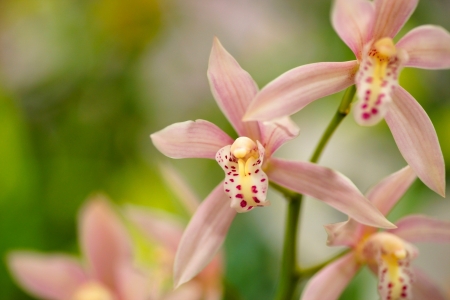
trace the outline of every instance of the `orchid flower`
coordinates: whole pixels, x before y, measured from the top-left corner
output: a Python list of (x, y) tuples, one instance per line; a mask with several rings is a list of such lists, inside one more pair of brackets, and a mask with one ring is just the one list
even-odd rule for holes
[(233, 126), (239, 136), (235, 141), (215, 125), (205, 120), (190, 121), (173, 124), (151, 135), (151, 139), (158, 150), (167, 156), (173, 158), (203, 158), (216, 159), (225, 173), (225, 178), (202, 203), (191, 220), (181, 240), (175, 260), (174, 281), (176, 287), (189, 280), (202, 270), (213, 257), (223, 242), (229, 227), (237, 212), (242, 213), (250, 211), (257, 207), (269, 205), (266, 198), (269, 179), (278, 184), (300, 193), (308, 195), (323, 201), (363, 223), (379, 227), (392, 228), (392, 224), (384, 218), (347, 178), (337, 172), (311, 163), (289, 161), (273, 158), (272, 154), (283, 144), (298, 135), (299, 129), (288, 117), (272, 122), (243, 122), (242, 118), (248, 106), (259, 90), (251, 77), (223, 47), (215, 37), (209, 61), (208, 76), (212, 92), (219, 106)]
[[(379, 232), (374, 228), (361, 224), (350, 218), (348, 221), (324, 226), (329, 236), (327, 244), (331, 246), (346, 246), (351, 248), (351, 252), (333, 262), (317, 273), (309, 282), (305, 288), (302, 299), (307, 300), (325, 299), (330, 300), (337, 299), (345, 287), (363, 264), (367, 264), (372, 271), (378, 276), (378, 292), (382, 300), (425, 299), (442, 300), (447, 299), (436, 285), (420, 270), (411, 266), (411, 262), (419, 253), (412, 243), (419, 242), (450, 242), (450, 221), (441, 221), (422, 215), (411, 215), (398, 220), (396, 229)], [(371, 189), (366, 195), (381, 212), (387, 214), (416, 178), (411, 168), (408, 166), (387, 177)]]
[[(222, 293), (221, 289), (222, 261), (222, 257), (219, 252), (207, 267), (192, 280), (174, 291), (170, 286), (169, 291), (164, 291), (165, 283), (172, 280), (173, 267), (176, 251), (184, 230), (183, 222), (177, 217), (168, 213), (148, 208), (141, 208), (133, 206), (127, 206), (125, 214), (130, 221), (142, 232), (146, 239), (158, 247), (157, 253), (160, 254), (157, 258), (158, 262), (157, 268), (159, 272), (153, 277), (161, 281), (159, 292), (159, 299), (170, 300), (168, 299), (199, 300), (220, 300)], [(166, 182), (169, 186), (177, 195), (183, 207), (189, 212), (193, 214), (200, 203), (199, 199), (176, 171), (168, 165), (162, 165), (160, 169)]]
[(315, 100), (340, 91), (356, 83), (358, 100), (354, 105), (353, 112), (357, 123), (368, 126), (373, 125), (385, 118), (399, 149), (406, 161), (414, 170), (419, 178), (430, 188), (442, 196), (445, 194), (445, 174), (444, 161), (435, 130), (427, 114), (423, 109), (407, 91), (398, 85), (398, 77), (403, 67), (413, 67), (427, 69), (441, 69), (450, 68), (450, 34), (441, 27), (429, 25), (420, 26), (410, 31), (394, 45), (393, 39), (414, 10), (419, 0), (336, 0), (332, 12), (332, 21), (334, 28), (343, 41), (347, 44), (356, 56), (356, 60), (345, 62), (325, 62), (311, 64), (295, 68), (285, 73), (267, 85), (255, 98), (244, 117), (244, 120), (269, 120), (293, 114)]
[(98, 196), (89, 201), (81, 212), (79, 220), (79, 229), (81, 249), (85, 256), (86, 264), (82, 263), (75, 258), (62, 254), (41, 254), (29, 251), (14, 251), (8, 255), (8, 264), (13, 276), (21, 286), (31, 294), (40, 298), (52, 300), (149, 300), (147, 278), (132, 266), (132, 252), (131, 243), (126, 231), (108, 203), (103, 197)]

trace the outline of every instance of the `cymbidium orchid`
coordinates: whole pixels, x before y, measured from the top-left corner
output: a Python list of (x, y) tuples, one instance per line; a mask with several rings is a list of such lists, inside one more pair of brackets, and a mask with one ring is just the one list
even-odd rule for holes
[(125, 229), (106, 200), (102, 196), (98, 196), (88, 202), (80, 214), (79, 223), (80, 244), (86, 260), (82, 262), (68, 255), (58, 254), (40, 254), (29, 251), (13, 251), (8, 257), (8, 263), (13, 276), (28, 292), (40, 298), (52, 300), (149, 300), (148, 278), (133, 266), (132, 245)]
[[(432, 283), (423, 272), (411, 265), (411, 261), (417, 256), (418, 252), (415, 246), (410, 243), (419, 242), (450, 242), (450, 221), (441, 221), (421, 215), (411, 215), (398, 220), (396, 229), (381, 232), (372, 227), (363, 225), (350, 218), (347, 222), (325, 225), (328, 235), (327, 244), (331, 246), (348, 246), (352, 251), (328, 265), (314, 276), (308, 283), (302, 296), (302, 300), (338, 299), (345, 287), (363, 264), (367, 264), (372, 271), (378, 276), (378, 292), (382, 300), (425, 299), (442, 300), (446, 299), (438, 287)], [(371, 189), (366, 196), (382, 213), (387, 214), (405, 192), (416, 177), (411, 168), (408, 166), (387, 177)]]
[(334, 28), (343, 41), (347, 44), (356, 56), (356, 60), (345, 62), (325, 62), (306, 65), (290, 70), (270, 83), (258, 94), (246, 113), (244, 120), (269, 120), (293, 114), (311, 102), (356, 84), (358, 101), (353, 105), (355, 120), (362, 125), (374, 125), (384, 118), (389, 126), (400, 151), (407, 162), (426, 185), (444, 197), (445, 183), (444, 161), (435, 130), (427, 114), (409, 93), (398, 85), (398, 77), (403, 67), (413, 67), (427, 69), (441, 69), (450, 68), (450, 34), (441, 27), (429, 25), (420, 26), (410, 31), (394, 45), (393, 39), (414, 10), (419, 0), (336, 0), (332, 13), (332, 21)]
[(237, 212), (248, 212), (259, 206), (267, 206), (268, 202), (266, 198), (269, 179), (278, 184), (300, 193), (308, 195), (323, 201), (365, 224), (381, 227), (393, 227), (391, 223), (386, 220), (346, 177), (337, 172), (311, 163), (288, 161), (272, 157), (273, 153), (285, 142), (297, 136), (299, 130), (288, 117), (271, 122), (243, 122), (242, 118), (248, 106), (258, 92), (257, 86), (251, 77), (223, 47), (215, 37), (209, 61), (208, 76), (212, 92), (220, 108), (231, 123), (239, 136), (235, 141), (215, 125), (205, 120), (190, 121), (173, 124), (150, 136), (154, 144), (164, 155), (174, 158), (204, 158), (215, 159), (225, 172), (225, 178), (201, 204), (189, 224), (181, 240), (175, 262), (175, 287), (194, 277), (212, 258), (223, 242), (229, 227)]

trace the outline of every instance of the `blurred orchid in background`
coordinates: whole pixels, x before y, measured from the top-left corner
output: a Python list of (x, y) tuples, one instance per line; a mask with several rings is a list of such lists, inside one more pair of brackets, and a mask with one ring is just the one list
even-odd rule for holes
[(8, 263), (12, 274), (19, 284), (30, 293), (38, 297), (51, 300), (90, 300), (94, 299), (109, 300), (149, 300), (149, 279), (133, 266), (132, 245), (128, 234), (106, 199), (102, 195), (91, 198), (81, 212), (79, 218), (79, 235), (81, 248), (85, 261), (81, 261), (68, 255), (60, 254), (42, 254), (29, 251), (12, 251), (8, 257)]
[[(153, 280), (158, 282), (158, 286), (153, 295), (156, 299), (173, 300), (181, 299), (186, 300), (217, 300), (221, 299), (222, 293), (222, 257), (221, 253), (217, 254), (208, 266), (192, 280), (176, 290), (173, 290), (172, 279), (173, 281), (173, 265), (177, 248), (183, 233), (185, 226), (180, 218), (166, 212), (160, 211), (154, 209), (131, 206), (127, 206), (125, 210), (125, 214), (130, 221), (144, 234), (145, 238), (159, 247), (156, 258), (157, 266), (151, 271)], [(167, 165), (162, 165), (160, 169), (162, 174), (170, 189), (175, 192), (183, 207), (192, 215), (200, 203), (199, 199), (194, 194), (191, 189), (174, 169)]]
[[(345, 246), (350, 247), (352, 251), (331, 263), (319, 272), (310, 280), (305, 288), (302, 299), (306, 300), (325, 299), (329, 300), (338, 299), (344, 289), (363, 264), (367, 264), (372, 271), (378, 275), (378, 291), (382, 300), (421, 299), (443, 300), (447, 299), (439, 288), (424, 274), (417, 268), (411, 268), (410, 261), (417, 256), (418, 250), (410, 243), (421, 242), (450, 242), (450, 221), (442, 221), (421, 215), (410, 215), (399, 220), (396, 224), (398, 228), (387, 231), (377, 232), (376, 228), (365, 226), (352, 219), (348, 221), (324, 226), (328, 234), (327, 244), (331, 246)], [(411, 168), (408, 166), (387, 177), (375, 186), (367, 193), (367, 197), (382, 213), (387, 214), (397, 202), (415, 179), (415, 175)]]
[(373, 125), (385, 118), (400, 151), (407, 162), (414, 170), (419, 178), (430, 188), (442, 196), (445, 196), (445, 169), (443, 157), (435, 130), (428, 116), (412, 95), (398, 85), (398, 77), (402, 67), (414, 67), (426, 69), (443, 69), (450, 68), (450, 34), (442, 27), (427, 25), (418, 27), (410, 31), (395, 46), (393, 39), (417, 6), (417, 0), (377, 0), (373, 1), (361, 0), (336, 0), (332, 12), (332, 21), (334, 29), (355, 55), (358, 60), (345, 62), (325, 62), (306, 65), (290, 70), (273, 81), (261, 90), (249, 107), (243, 120), (270, 120), (293, 114), (311, 102), (344, 89), (356, 83), (357, 87), (358, 102), (354, 104), (354, 115), (357, 122), (362, 125)]
[(297, 192), (308, 195), (323, 201), (363, 223), (379, 227), (392, 228), (392, 224), (386, 220), (346, 177), (337, 172), (311, 163), (288, 161), (270, 157), (284, 143), (297, 136), (299, 131), (288, 117), (272, 122), (242, 122), (242, 118), (248, 106), (258, 91), (257, 85), (250, 76), (223, 47), (215, 37), (209, 61), (208, 76), (212, 92), (219, 106), (233, 126), (240, 137), (235, 141), (215, 125), (207, 121), (201, 120), (173, 124), (150, 136), (154, 144), (164, 155), (173, 158), (215, 158), (226, 173), (225, 181), (220, 183), (202, 203), (189, 224), (181, 240), (175, 262), (175, 287), (193, 278), (210, 261), (222, 244), (229, 227), (237, 212), (245, 212), (259, 205), (266, 205), (267, 175), (273, 182)]

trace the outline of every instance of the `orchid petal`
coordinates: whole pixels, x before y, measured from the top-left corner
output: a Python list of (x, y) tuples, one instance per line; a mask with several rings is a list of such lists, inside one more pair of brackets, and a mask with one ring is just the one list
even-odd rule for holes
[(412, 292), (413, 299), (416, 300), (430, 299), (437, 300), (448, 300), (448, 299), (443, 292), (440, 287), (439, 287), (425, 274), (418, 268), (414, 268), (414, 280)]
[(97, 196), (88, 202), (81, 212), (79, 222), (80, 241), (82, 250), (88, 260), (93, 278), (101, 282), (114, 291), (116, 290), (116, 279), (115, 277), (117, 266), (125, 261), (128, 261), (131, 257), (131, 243), (123, 226), (106, 199), (101, 196)]
[(300, 129), (289, 117), (285, 117), (280, 119), (274, 120), (270, 122), (265, 122), (261, 123), (260, 127), (261, 133), (261, 141), (264, 146), (266, 151), (265, 156), (269, 157), (282, 145), (286, 142), (298, 136)]
[(417, 6), (418, 0), (374, 0), (375, 8), (375, 21), (373, 31), (373, 37), (375, 41), (381, 38), (388, 37), (393, 38), (397, 34), (404, 24), (409, 18)]
[(8, 255), (8, 265), (15, 279), (28, 291), (37, 297), (52, 300), (65, 300), (70, 299), (75, 292), (83, 283), (87, 282), (87, 277), (79, 263), (72, 258), (64, 255), (45, 255), (32, 252), (18, 251)]
[(221, 182), (202, 203), (192, 218), (184, 233), (179, 245), (175, 259), (174, 270), (174, 285), (176, 287), (188, 281), (198, 274), (213, 258), (222, 244), (225, 238), (230, 225), (236, 214), (235, 210), (230, 208), (230, 203), (228, 197), (223, 190), (223, 182)]
[(248, 106), (255, 96), (258, 91), (258, 87), (252, 78), (225, 49), (217, 38), (214, 38), (213, 45), (209, 61), (209, 65), (207, 74), (210, 84), (211, 90), (220, 108), (240, 136), (247, 136), (255, 140), (259, 138), (259, 130), (257, 122), (242, 122), (242, 118)]
[(408, 165), (400, 170), (392, 174), (385, 178), (369, 190), (366, 194), (367, 198), (372, 202), (383, 215), (387, 215), (392, 208), (398, 201), (414, 181), (417, 178), (414, 172)]
[(352, 247), (356, 245), (360, 241), (361, 233), (362, 235), (362, 230), (365, 226), (357, 222), (353, 219), (349, 218), (348, 221), (331, 224), (325, 225), (324, 226), (328, 236), (327, 241), (327, 246), (345, 246)]
[(146, 275), (135, 268), (130, 264), (124, 264), (119, 265), (117, 275), (116, 281), (118, 282), (118, 289), (121, 296), (120, 299), (125, 300), (149, 300), (150, 291), (149, 286), (149, 279)]
[(198, 207), (200, 203), (198, 196), (194, 193), (192, 189), (176, 170), (171, 166), (167, 164), (160, 164), (160, 170), (163, 178), (169, 187), (170, 187), (172, 192), (176, 195), (180, 202), (189, 213), (193, 215), (195, 211)]
[(217, 126), (205, 120), (198, 120), (194, 121), (187, 121), (173, 124), (151, 135), (152, 142), (159, 151), (165, 155), (172, 158), (207, 158), (214, 159), (216, 152), (223, 146), (233, 143), (233, 140)]
[(345, 176), (333, 170), (308, 162), (296, 162), (272, 158), (267, 171), (269, 178), (276, 183), (299, 193), (308, 195), (325, 202), (331, 206), (348, 215), (358, 221), (364, 224), (376, 227), (387, 228), (395, 228), (395, 225), (390, 222), (363, 196), (352, 182)]
[(407, 51), (409, 58), (405, 66), (429, 69), (441, 69), (450, 68), (450, 33), (441, 27), (430, 25), (425, 25), (423, 26), (417, 27), (409, 32), (398, 42), (396, 46)]
[(374, 19), (374, 12), (375, 14), (373, 3), (365, 0), (336, 0), (332, 12), (332, 23), (335, 30), (341, 38), (353, 52), (358, 59), (360, 59), (363, 46), (369, 40), (368, 35), (371, 31)]
[(194, 281), (186, 284), (172, 291), (166, 295), (164, 296), (163, 300), (181, 300), (179, 299), (188, 300), (193, 300), (204, 299), (202, 296), (203, 293), (202, 288), (200, 284)]
[(176, 250), (182, 235), (183, 227), (180, 221), (171, 215), (162, 211), (158, 211), (147, 208), (140, 208), (132, 206), (127, 206), (125, 212), (127, 217), (131, 221), (148, 237), (164, 245), (168, 249), (170, 249), (174, 254)]
[(355, 258), (354, 253), (349, 253), (333, 262), (325, 267), (310, 279), (306, 286), (301, 299), (310, 300), (332, 300), (339, 299), (339, 297), (356, 273), (360, 267)]
[(445, 196), (445, 170), (443, 157), (435, 130), (431, 121), (426, 113), (420, 105), (407, 91), (398, 86), (393, 92), (393, 101), (385, 118), (399, 149), (406, 161), (411, 167), (422, 181), (430, 188), (442, 196)]
[(425, 242), (450, 243), (450, 221), (446, 221), (434, 219), (423, 215), (412, 215), (401, 219), (395, 224), (399, 227), (391, 231), (390, 232), (409, 242)]
[(295, 68), (283, 74), (271, 82), (258, 93), (253, 101), (250, 105), (243, 120), (254, 120), (267, 121), (290, 115), (298, 111), (313, 101), (326, 96), (340, 91), (354, 84), (354, 75), (357, 69), (357, 61), (350, 61), (346, 62), (326, 62), (310, 64)]

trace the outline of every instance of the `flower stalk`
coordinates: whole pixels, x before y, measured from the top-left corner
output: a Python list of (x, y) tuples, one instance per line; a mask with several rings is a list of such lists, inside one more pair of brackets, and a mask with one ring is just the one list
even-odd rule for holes
[[(297, 284), (304, 275), (311, 276), (321, 268), (312, 269), (313, 273), (309, 269), (307, 273), (297, 271), (299, 270), (297, 259), (297, 254), (298, 224), (300, 217), (303, 195), (296, 193), (287, 193), (283, 187), (279, 190), (285, 197), (289, 201), (288, 206), (285, 231), (283, 251), (280, 276), (280, 279), (275, 299), (280, 300), (292, 300)], [(320, 140), (309, 162), (315, 163), (318, 161), (324, 149), (334, 132), (341, 122), (348, 114), (350, 110), (350, 106), (354, 97), (357, 88), (353, 85), (347, 89), (342, 99), (339, 107)], [(276, 184), (271, 186), (279, 189)]]

